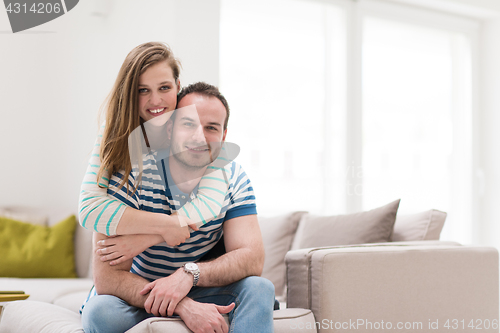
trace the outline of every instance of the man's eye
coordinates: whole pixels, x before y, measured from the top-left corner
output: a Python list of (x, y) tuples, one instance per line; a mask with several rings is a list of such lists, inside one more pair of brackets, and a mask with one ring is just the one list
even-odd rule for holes
[(159, 89), (164, 90), (168, 90), (172, 88), (169, 86), (163, 86)]
[(216, 127), (210, 126), (207, 128), (212, 131), (218, 131), (218, 129)]
[(141, 93), (145, 93), (148, 92), (148, 89), (144, 88), (143, 88), (139, 89), (139, 91), (140, 95)]

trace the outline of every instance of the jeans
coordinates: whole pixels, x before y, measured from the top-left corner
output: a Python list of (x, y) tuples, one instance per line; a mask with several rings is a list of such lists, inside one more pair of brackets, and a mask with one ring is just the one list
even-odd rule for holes
[[(273, 333), (274, 286), (268, 279), (252, 276), (223, 287), (193, 287), (187, 296), (198, 302), (207, 303), (213, 303), (219, 305), (228, 305), (234, 302), (236, 306), (228, 315), (230, 324), (229, 332), (237, 333), (241, 332), (250, 333)], [(122, 333), (144, 320), (153, 316), (141, 308), (134, 307), (117, 297), (109, 295), (99, 295), (91, 298), (85, 306), (82, 312), (82, 324), (85, 333)]]

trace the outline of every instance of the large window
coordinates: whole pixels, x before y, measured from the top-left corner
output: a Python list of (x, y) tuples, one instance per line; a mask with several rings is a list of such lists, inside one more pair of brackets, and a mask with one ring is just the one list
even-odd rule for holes
[(220, 63), (220, 84), (233, 109), (227, 139), (240, 145), (242, 149), (238, 159), (254, 182), (260, 214), (269, 215), (295, 210), (305, 210), (320, 214), (339, 214), (374, 208), (401, 197), (400, 213), (410, 213), (435, 208), (448, 212), (448, 218), (442, 238), (471, 243), (472, 199), (472, 167), (473, 57), (477, 24), (472, 21), (413, 8), (373, 1), (323, 1), (277, 0), (255, 1), (223, 0), (221, 8)]

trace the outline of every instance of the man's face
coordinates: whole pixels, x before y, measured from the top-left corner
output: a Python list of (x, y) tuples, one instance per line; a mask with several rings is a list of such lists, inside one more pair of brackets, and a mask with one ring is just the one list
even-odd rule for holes
[(223, 128), (226, 115), (226, 110), (223, 104), (216, 97), (200, 95), (196, 93), (192, 93), (185, 96), (177, 105), (178, 109), (173, 126), (169, 126), (169, 134), (171, 137), (171, 152), (176, 161), (188, 168), (193, 169), (203, 168), (212, 162), (219, 154), (222, 142), (225, 140), (226, 132)]

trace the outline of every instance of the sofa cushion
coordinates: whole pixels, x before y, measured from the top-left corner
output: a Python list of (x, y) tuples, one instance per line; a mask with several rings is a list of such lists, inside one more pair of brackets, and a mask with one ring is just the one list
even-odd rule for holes
[(447, 216), (447, 213), (437, 210), (432, 209), (430, 210), (415, 214), (403, 215), (397, 215), (392, 237), (392, 241), (409, 241), (432, 240), (439, 240), (440, 234)]
[(52, 303), (70, 310), (76, 313), (80, 313), (82, 305), (89, 295), (90, 288), (86, 289), (82, 291), (78, 291), (74, 292), (68, 291), (68, 293), (61, 296), (55, 299)]
[[(161, 333), (165, 332), (172, 333), (193, 333), (184, 323), (180, 318), (176, 317), (152, 317), (144, 320), (130, 329), (125, 332), (128, 333)], [(223, 315), (226, 320), (226, 323), (228, 323), (228, 319), (227, 315)]]
[(283, 296), (285, 285), (285, 276), (286, 268), (284, 260), (286, 253), (290, 250), (293, 239), (297, 229), (298, 223), (301, 217), (306, 212), (297, 212), (273, 217), (259, 217), (259, 224), (261, 231), (266, 255), (262, 276), (274, 283), (276, 296)]
[[(0, 278), (0, 282), (1, 290), (20, 290), (31, 296), (27, 300), (34, 301), (40, 301), (50, 303), (54, 303), (63, 296), (79, 292), (85, 293), (87, 294), (93, 286), (93, 281), (89, 279), (76, 278), (66, 279), (55, 278), (53, 279), (47, 278), (43, 279), (37, 278)], [(83, 303), (83, 298), (76, 302)]]
[[(283, 310), (278, 310), (273, 312), (274, 333), (305, 332), (313, 333), (317, 332), (313, 313), (308, 309), (287, 309)], [(125, 333), (161, 333), (165, 332), (172, 333), (189, 333), (191, 332), (182, 321), (180, 318), (164, 318), (154, 317), (146, 319), (129, 330)], [(228, 319), (227, 315), (223, 316), (228, 324)]]
[(75, 253), (75, 266), (78, 277), (85, 278), (92, 278), (92, 262), (91, 258), (93, 253), (92, 250), (92, 236), (93, 232), (86, 229), (82, 227), (78, 224), (75, 231), (74, 241)]
[(395, 220), (400, 201), (399, 199), (384, 206), (369, 211), (346, 215), (328, 216), (319, 216), (310, 214), (306, 214), (301, 218), (295, 238), (293, 242), (292, 249), (300, 249), (304, 248), (328, 246), (357, 244), (386, 242), (390, 241)]
[[(49, 207), (14, 206), (6, 206), (4, 207), (0, 207), (0, 216), (7, 217), (14, 220), (34, 224), (49, 226), (53, 226), (63, 219), (73, 214), (73, 210), (59, 207), (61, 206)], [(87, 278), (92, 278), (92, 268), (90, 259), (92, 255), (92, 231), (86, 229), (78, 225), (75, 231), (74, 236), (75, 259), (76, 271), (78, 277)]]
[(48, 215), (41, 213), (38, 209), (29, 207), (17, 206), (10, 206), (8, 207), (0, 207), (0, 217), (3, 217), (23, 222), (28, 223), (45, 226), (48, 225)]
[(278, 310), (274, 311), (273, 313), (274, 333), (304, 332), (313, 333), (317, 332), (314, 315), (311, 310), (307, 309), (297, 308), (288, 308), (290, 309)]
[(62, 307), (43, 302), (33, 301), (18, 301), (5, 304), (0, 321), (0, 332), (5, 333), (16, 333), (20, 332), (41, 333), (83, 333), (80, 315)]
[(0, 256), (0, 276), (17, 277), (76, 277), (75, 268), (73, 238), (76, 226), (76, 217), (73, 215), (51, 227), (40, 226), (21, 222), (5, 218), (0, 218), (0, 248), (2, 248), (2, 256)]

